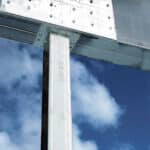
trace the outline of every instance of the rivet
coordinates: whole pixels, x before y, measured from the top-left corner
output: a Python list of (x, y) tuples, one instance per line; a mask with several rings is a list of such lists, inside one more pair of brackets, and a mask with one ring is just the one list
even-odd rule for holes
[(72, 23), (75, 23), (77, 21), (73, 20), (72, 19)]

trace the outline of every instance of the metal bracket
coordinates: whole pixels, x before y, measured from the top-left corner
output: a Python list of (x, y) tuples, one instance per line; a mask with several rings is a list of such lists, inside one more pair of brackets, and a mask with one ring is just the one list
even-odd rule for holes
[(47, 42), (49, 31), (49, 26), (46, 24), (41, 24), (41, 25), (38, 32), (34, 42), (33, 45), (37, 47), (44, 47), (45, 45), (48, 41)]

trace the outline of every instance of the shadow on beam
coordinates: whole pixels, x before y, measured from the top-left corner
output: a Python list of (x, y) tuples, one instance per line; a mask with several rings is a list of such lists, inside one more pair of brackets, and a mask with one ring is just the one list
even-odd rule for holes
[(18, 18), (7, 15), (0, 14), (0, 37), (21, 42), (31, 44), (33, 43), (36, 37), (36, 35), (39, 29), (40, 25), (40, 24), (32, 22), (33, 21), (29, 21), (22, 19), (18, 19)]

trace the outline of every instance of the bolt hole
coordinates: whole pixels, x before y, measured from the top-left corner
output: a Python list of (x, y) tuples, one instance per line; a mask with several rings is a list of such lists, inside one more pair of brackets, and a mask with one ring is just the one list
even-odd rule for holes
[(71, 10), (76, 11), (76, 8), (75, 7)]
[(53, 18), (53, 15), (51, 14), (48, 16), (51, 18)]
[(94, 25), (94, 23), (91, 23), (92, 28)]
[(90, 0), (91, 5), (93, 2), (93, 0)]
[(107, 4), (106, 7), (109, 7), (111, 5)]
[(7, 4), (10, 4), (10, 0), (7, 0)]
[(30, 10), (32, 8), (29, 6), (27, 6), (27, 9)]
[(93, 11), (90, 11), (90, 15), (93, 15)]
[(109, 21), (111, 18), (109, 15), (108, 17)]
[(112, 30), (112, 27), (109, 27), (109, 30)]
[(50, 3), (50, 7), (53, 7), (53, 3)]
[(72, 23), (75, 24), (77, 22), (74, 20), (72, 20)]

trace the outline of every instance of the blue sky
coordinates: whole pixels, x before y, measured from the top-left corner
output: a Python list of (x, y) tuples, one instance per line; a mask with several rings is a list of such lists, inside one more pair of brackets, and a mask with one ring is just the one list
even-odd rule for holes
[[(78, 101), (77, 106), (81, 106), (81, 112), (77, 118), (75, 117), (74, 121), (78, 124), (78, 126), (82, 132), (81, 139), (85, 141), (87, 140), (91, 140), (95, 142), (98, 150), (149, 150), (150, 128), (150, 97), (149, 93), (150, 87), (150, 73), (126, 67), (110, 64), (111, 63), (100, 62), (77, 56), (73, 56), (73, 63), (77, 63), (78, 67), (72, 67), (73, 76), (74, 76), (74, 69), (77, 69), (79, 83), (76, 82), (72, 84), (72, 91), (73, 101), (77, 101)], [(73, 86), (77, 83), (79, 87), (83, 86), (84, 90), (80, 89), (78, 95), (78, 100), (76, 100), (76, 94), (78, 89)], [(105, 102), (109, 101), (109, 105)], [(79, 97), (82, 97), (80, 101)], [(82, 101), (84, 102), (82, 107)], [(74, 79), (75, 77), (71, 77)], [(85, 109), (85, 111), (82, 110)]]
[[(73, 127), (73, 143), (74, 150), (150, 150), (150, 80), (150, 73), (108, 63), (89, 59), (73, 55), (71, 57), (71, 79), (72, 101)], [(0, 145), (1, 149), (10, 150), (40, 150), (40, 141), (41, 127), (40, 123), (41, 119), (41, 100), (42, 58), (42, 50), (31, 46), (2, 39), (0, 41), (0, 121), (1, 119), (0, 128)]]

